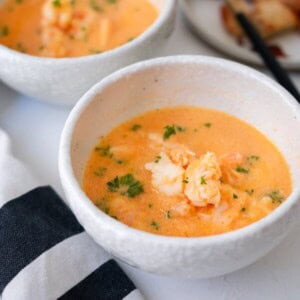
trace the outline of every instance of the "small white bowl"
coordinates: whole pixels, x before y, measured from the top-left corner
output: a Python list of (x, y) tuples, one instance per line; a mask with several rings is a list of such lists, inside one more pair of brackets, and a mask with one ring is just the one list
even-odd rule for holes
[[(62, 184), (66, 195), (68, 204), (82, 225), (94, 240), (119, 259), (143, 270), (160, 274), (188, 277), (206, 278), (229, 273), (252, 263), (267, 253), (281, 242), (299, 218), (300, 210), (299, 202), (300, 196), (300, 106), (289, 93), (275, 82), (257, 71), (243, 65), (220, 59), (197, 56), (176, 56), (156, 59), (132, 65), (111, 75), (96, 85), (82, 97), (69, 116), (62, 134), (59, 159), (59, 167)], [(223, 111), (236, 116), (252, 124), (272, 140), (284, 155), (289, 165), (293, 182), (293, 193), (272, 213), (259, 221), (241, 229), (227, 233), (208, 237), (186, 238), (160, 236), (133, 229), (115, 220), (102, 212), (90, 201), (81, 188), (82, 175), (87, 160), (100, 135), (106, 134), (119, 123), (143, 112), (157, 108), (177, 105), (190, 105), (206, 107)]]
[(159, 12), (159, 17), (145, 32), (131, 42), (104, 53), (76, 58), (47, 58), (28, 55), (11, 49), (0, 44), (0, 79), (9, 86), (22, 93), (42, 101), (65, 105), (72, 105), (94, 84), (112, 72), (120, 68), (141, 60), (157, 56), (160, 52), (174, 28), (175, 21), (177, 0), (150, 0), (157, 8)]

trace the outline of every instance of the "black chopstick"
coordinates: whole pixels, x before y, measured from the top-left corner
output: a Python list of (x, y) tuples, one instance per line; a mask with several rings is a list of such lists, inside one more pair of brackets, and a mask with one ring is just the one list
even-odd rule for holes
[(259, 53), (265, 64), (269, 69), (278, 82), (290, 92), (296, 99), (300, 104), (300, 95), (298, 90), (290, 78), (288, 74), (275, 57), (271, 51), (266, 45), (264, 41), (260, 35), (244, 14), (236, 11), (235, 16), (239, 23), (242, 27), (250, 40), (252, 42), (253, 46), (257, 53)]

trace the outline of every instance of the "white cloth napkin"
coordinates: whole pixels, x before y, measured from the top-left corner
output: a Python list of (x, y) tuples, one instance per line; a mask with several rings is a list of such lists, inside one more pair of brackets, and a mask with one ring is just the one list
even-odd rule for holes
[(0, 128), (0, 299), (5, 300), (15, 300), (81, 299), (109, 299), (116, 300), (120, 299), (135, 300), (144, 299), (130, 280), (120, 268), (87, 234), (57, 194), (49, 187), (40, 187), (38, 181), (29, 170), (27, 166), (17, 159), (11, 153), (11, 147), (9, 137)]

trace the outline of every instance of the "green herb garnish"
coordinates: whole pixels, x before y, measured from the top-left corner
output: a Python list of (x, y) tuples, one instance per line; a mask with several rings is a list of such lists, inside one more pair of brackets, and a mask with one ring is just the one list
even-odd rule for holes
[(238, 195), (237, 194), (233, 193), (233, 199), (237, 199), (238, 197)]
[(240, 173), (248, 174), (249, 173), (249, 169), (247, 169), (241, 166), (237, 166), (235, 170)]
[(188, 182), (189, 184), (188, 178), (185, 178), (183, 181), (183, 183), (187, 184)]
[(268, 196), (272, 199), (272, 203), (282, 203), (283, 199), (282, 195), (281, 197), (279, 191), (273, 191), (268, 194), (266, 195)]
[(163, 135), (163, 139), (165, 140), (169, 138), (170, 138), (171, 135), (175, 135), (176, 133), (175, 126), (173, 125), (168, 125), (164, 127), (165, 131)]
[(91, 9), (93, 9), (95, 11), (99, 12), (103, 11), (102, 7), (98, 4), (96, 0), (90, 0), (90, 5)]
[(250, 166), (252, 166), (254, 162), (258, 161), (260, 158), (259, 156), (255, 155), (251, 155), (247, 157), (247, 161), (249, 165), (250, 163)]
[(204, 126), (207, 128), (211, 128), (212, 124), (208, 122), (203, 124), (205, 125)]
[(135, 132), (139, 130), (139, 128), (140, 130), (142, 126), (139, 124), (134, 124), (130, 129), (130, 130)]
[(108, 182), (107, 183), (108, 188), (110, 192), (117, 192), (120, 187), (120, 181), (118, 176), (116, 177), (112, 180)]
[(171, 219), (171, 212), (169, 210), (165, 213), (167, 214), (165, 215), (167, 219)]
[(202, 185), (206, 185), (207, 183), (205, 179), (205, 176), (202, 176), (200, 179), (200, 184)]
[(16, 49), (21, 52), (26, 53), (26, 49), (23, 45), (22, 43), (18, 43), (17, 42)]
[(241, 212), (245, 212), (246, 210), (246, 208), (244, 206), (241, 210)]
[(157, 163), (159, 162), (162, 157), (159, 155), (157, 157), (156, 155), (154, 162)]
[(113, 157), (113, 153), (111, 153), (111, 146), (109, 145), (101, 147), (95, 147), (95, 151), (99, 153), (100, 155), (100, 156), (112, 158)]
[(61, 1), (59, 0), (52, 0), (52, 5), (56, 7), (61, 7)]
[(132, 174), (127, 174), (119, 178), (117, 175), (112, 181), (107, 182), (108, 190), (111, 192), (118, 192), (122, 195), (124, 195), (130, 198), (133, 198), (138, 195), (144, 191), (142, 183), (134, 178)]
[(150, 226), (157, 230), (159, 230), (160, 227), (157, 222), (153, 221), (150, 223)]
[(186, 130), (186, 128), (180, 126), (176, 126), (176, 131), (181, 132), (187, 131)]
[(177, 125), (172, 124), (174, 125), (168, 125), (164, 127), (165, 131), (163, 135), (163, 139), (165, 140), (169, 138), (171, 135), (175, 135), (178, 132), (183, 132), (187, 129), (181, 126)]
[(9, 34), (9, 30), (8, 26), (3, 26), (1, 27), (0, 28), (0, 36), (5, 37), (3, 36), (8, 36)]
[(246, 189), (245, 191), (249, 196), (253, 195), (254, 191), (254, 189)]
[(91, 54), (98, 54), (102, 53), (102, 51), (98, 49), (90, 49), (89, 52)]
[(106, 173), (107, 169), (108, 168), (102, 167), (98, 168), (98, 169), (94, 171), (94, 175), (100, 177), (104, 175)]
[(95, 147), (94, 150), (99, 153), (100, 156), (105, 157), (106, 157), (113, 160), (116, 164), (120, 165), (124, 164), (124, 160), (114, 158), (114, 154), (111, 151), (111, 146), (109, 145), (105, 145), (107, 146), (98, 147), (100, 146)]
[(112, 4), (116, 4), (117, 2), (117, 0), (106, 0), (107, 3)]

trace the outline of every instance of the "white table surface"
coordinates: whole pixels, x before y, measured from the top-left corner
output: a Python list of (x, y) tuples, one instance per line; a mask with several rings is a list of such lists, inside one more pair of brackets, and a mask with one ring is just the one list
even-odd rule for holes
[[(300, 299), (300, 223), (283, 243), (265, 257), (247, 268), (225, 276), (206, 280), (188, 280), (163, 277), (145, 273), (122, 264), (121, 265), (129, 276), (149, 300), (163, 300), (222, 299), (265, 300)], [(14, 153), (19, 158), (30, 165), (32, 169), (41, 180), (42, 184), (51, 184), (59, 194), (63, 195), (61, 185), (59, 180), (57, 162), (58, 148), (61, 131), (70, 109), (41, 103), (21, 95), (0, 83), (0, 126), (8, 132), (12, 139)], [(222, 56), (207, 46), (190, 32), (179, 15), (175, 31), (161, 55), (188, 54), (200, 54), (218, 56)], [(300, 89), (300, 74), (293, 73), (293, 78)]]

